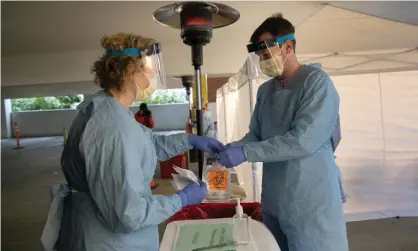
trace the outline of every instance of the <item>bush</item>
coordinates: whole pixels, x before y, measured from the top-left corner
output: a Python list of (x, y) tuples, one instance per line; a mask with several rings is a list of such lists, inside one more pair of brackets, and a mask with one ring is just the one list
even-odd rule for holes
[(74, 106), (80, 103), (83, 99), (83, 95), (68, 95), (70, 96), (47, 97), (38, 97), (28, 98), (12, 99), (12, 112), (19, 111), (26, 111), (43, 110), (66, 109), (74, 108)]
[[(79, 103), (83, 101), (83, 95), (67, 95), (69, 96), (46, 97), (21, 98), (17, 99), (12, 99), (12, 112), (21, 111), (32, 111), (43, 110), (66, 109), (74, 109)], [(133, 105), (140, 105), (141, 103), (154, 104), (178, 104), (187, 103), (187, 97), (186, 93), (184, 89), (172, 89), (168, 90), (157, 90), (152, 96), (150, 100), (144, 101), (139, 101), (134, 103)]]
[(172, 89), (170, 90), (157, 90), (152, 96), (149, 100), (144, 101), (140, 101), (134, 102), (133, 106), (134, 105), (140, 105), (141, 103), (154, 104), (178, 104), (187, 103), (187, 95), (184, 89)]

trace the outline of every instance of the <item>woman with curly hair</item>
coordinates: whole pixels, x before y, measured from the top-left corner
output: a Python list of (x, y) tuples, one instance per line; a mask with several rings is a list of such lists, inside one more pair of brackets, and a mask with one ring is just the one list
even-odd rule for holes
[(186, 206), (201, 203), (207, 194), (206, 184), (202, 183), (190, 185), (173, 195), (152, 195), (149, 184), (154, 174), (157, 159), (163, 161), (189, 150), (194, 147), (202, 151), (221, 151), (224, 146), (214, 139), (186, 134), (178, 134), (167, 136), (154, 135), (150, 129), (136, 122), (129, 106), (135, 101), (144, 100), (163, 84), (165, 78), (162, 71), (160, 55), (160, 46), (154, 40), (130, 34), (119, 33), (113, 36), (107, 36), (102, 39), (102, 46), (106, 52), (94, 65), (92, 71), (95, 77), (95, 82), (103, 89), (78, 106), (78, 114), (73, 123), (61, 159), (61, 166), (68, 184), (55, 186), (52, 190), (53, 198), (47, 222), (41, 240), (47, 250), (72, 251), (129, 251), (136, 250), (157, 251), (159, 246), (158, 225)]

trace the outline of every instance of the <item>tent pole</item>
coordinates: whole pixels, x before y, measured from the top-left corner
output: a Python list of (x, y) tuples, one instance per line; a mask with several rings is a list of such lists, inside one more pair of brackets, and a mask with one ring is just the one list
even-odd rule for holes
[[(251, 163), (252, 172), (253, 186), (253, 201), (255, 202), (259, 202), (258, 199), (258, 174), (257, 170), (258, 168), (256, 163)], [(250, 98), (250, 114), (252, 115), (254, 111), (253, 89), (252, 90), (253, 86), (252, 79), (250, 79), (250, 85), (249, 83), (250, 92), (249, 90)]]
[[(223, 104), (224, 110), (224, 122), (225, 120), (224, 126), (225, 142), (226, 144), (228, 137), (226, 121), (228, 121), (227, 119), (227, 115), (226, 100), (226, 96), (223, 89), (224, 86), (222, 86), (222, 95), (224, 99), (224, 106)], [(229, 88), (228, 82), (229, 84), (229, 78), (227, 84)], [(228, 92), (229, 94), (229, 89)]]
[[(253, 80), (259, 77), (257, 70), (256, 69), (254, 73), (254, 68), (252, 67), (252, 63), (251, 61), (247, 61), (247, 72), (249, 76), (249, 81), (250, 109), (250, 113), (251, 117), (254, 111), (255, 102), (253, 96)], [(253, 186), (253, 201), (255, 202), (259, 202), (258, 197), (259, 190), (258, 187), (258, 168), (257, 163), (251, 163), (252, 174)], [(255, 75), (255, 78), (251, 77)]]

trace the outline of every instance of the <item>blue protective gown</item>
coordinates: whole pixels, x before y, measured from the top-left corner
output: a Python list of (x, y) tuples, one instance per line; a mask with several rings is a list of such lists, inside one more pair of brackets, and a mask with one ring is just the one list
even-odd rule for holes
[(163, 196), (159, 195), (152, 195), (149, 185), (154, 173), (158, 160), (165, 160), (193, 148), (188, 142), (186, 134), (163, 136), (154, 135), (151, 130), (136, 122), (131, 112), (123, 107), (119, 102), (100, 91), (89, 100), (85, 101), (78, 107), (79, 112), (72, 125), (61, 159), (62, 168), (69, 186), (76, 191), (71, 193), (65, 199), (60, 235), (56, 246), (58, 250), (86, 251), (130, 251), (134, 250), (157, 251), (159, 247), (158, 225), (166, 220), (173, 214), (181, 209), (181, 201), (178, 195)]
[(283, 251), (348, 251), (345, 221), (338, 180), (339, 176), (339, 170), (335, 162), (331, 138), (337, 123), (339, 107), (339, 96), (331, 80), (327, 74), (316, 67), (304, 65), (293, 77), (279, 83), (278, 79), (272, 79), (261, 85), (258, 91), (255, 109), (251, 119), (249, 133), (241, 140), (231, 145), (243, 145), (245, 155), (249, 162), (263, 162), (262, 202), (263, 220), (275, 237)]

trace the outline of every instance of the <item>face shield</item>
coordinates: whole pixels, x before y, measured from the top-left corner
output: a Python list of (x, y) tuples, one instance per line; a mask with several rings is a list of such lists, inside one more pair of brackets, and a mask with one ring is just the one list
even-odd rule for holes
[(266, 75), (270, 77), (276, 77), (281, 75), (283, 71), (286, 58), (283, 60), (282, 51), (286, 48), (282, 46), (286, 41), (295, 39), (295, 34), (290, 34), (276, 39), (262, 41), (255, 43), (247, 45), (247, 49), (250, 56), (251, 64), (255, 67), (259, 66), (261, 71)]
[(148, 100), (155, 91), (159, 89), (166, 89), (166, 78), (163, 66), (162, 59), (161, 47), (159, 43), (155, 43), (148, 47), (144, 48), (126, 48), (122, 50), (115, 50), (111, 49), (107, 51), (108, 55), (113, 56), (127, 56), (138, 57), (142, 59), (144, 66), (143, 72), (148, 81), (147, 87), (143, 89), (137, 90), (137, 100), (143, 101)]
[(149, 81), (149, 85), (148, 90), (153, 92), (159, 89), (166, 89), (166, 79), (165, 72), (163, 67), (162, 58), (161, 48), (160, 44), (156, 43), (145, 49), (142, 55), (145, 65), (145, 67), (151, 70), (150, 72), (151, 74), (146, 75)]

